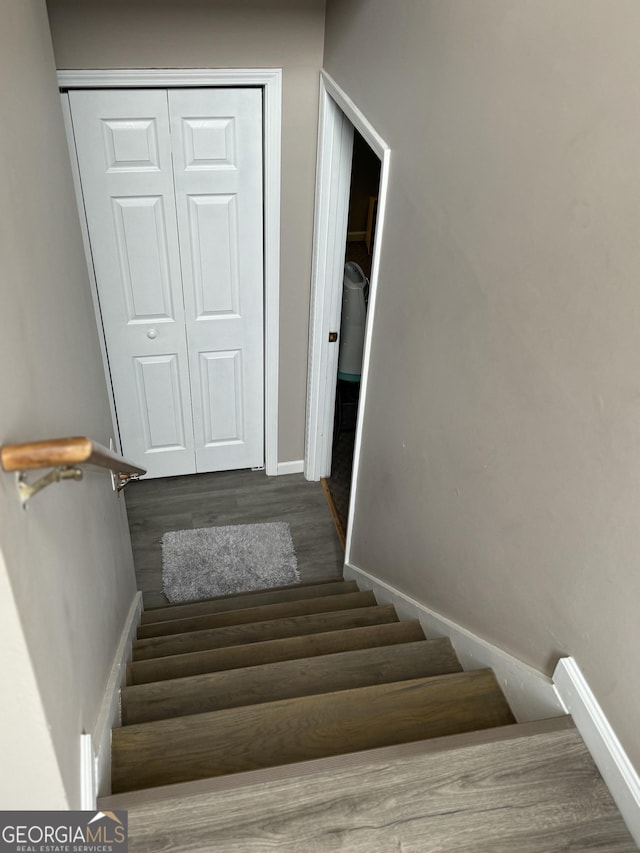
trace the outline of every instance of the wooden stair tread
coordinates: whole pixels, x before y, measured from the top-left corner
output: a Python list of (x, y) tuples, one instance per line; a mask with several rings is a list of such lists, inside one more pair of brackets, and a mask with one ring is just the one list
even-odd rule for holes
[(112, 752), (112, 788), (115, 793), (300, 761), (339, 753), (363, 750), (396, 743), (513, 723), (514, 719), (491, 670), (479, 670), (315, 695), (122, 727), (113, 731)]
[(177, 679), (207, 673), (315, 656), (402, 643), (414, 642), (425, 639), (423, 631), (418, 620), (393, 622), (266, 641), (133, 662), (128, 666), (128, 684), (142, 684), (169, 679)]
[(184, 604), (175, 604), (142, 612), (141, 625), (239, 609), (289, 601), (341, 594), (358, 591), (356, 581), (335, 580), (304, 584), (297, 584), (265, 590), (255, 591), (220, 597)]
[[(304, 848), (319, 853), (334, 853), (339, 849), (357, 853), (398, 850), (452, 853), (560, 853), (569, 850), (603, 853), (630, 853), (637, 850), (577, 731), (562, 716), (539, 732), (540, 723), (438, 739), (429, 744), (408, 744), (403, 755), (393, 758), (359, 754), (269, 770), (100, 799), (99, 809), (128, 808), (129, 826), (138, 853), (150, 853), (169, 848), (176, 853), (263, 853), (267, 850), (295, 853)], [(489, 740), (495, 731), (499, 739)]]
[(396, 681), (402, 681), (462, 671), (449, 639), (435, 639), (397, 645), (358, 650), (281, 662), (124, 688), (122, 692), (122, 722), (126, 725), (290, 698), (349, 689)]
[(352, 610), (329, 612), (270, 620), (263, 622), (243, 624), (134, 641), (132, 652), (134, 661), (237, 645), (287, 637), (292, 637), (343, 629), (399, 621), (393, 605), (359, 607)]
[(357, 607), (368, 607), (376, 605), (376, 599), (372, 591), (356, 592), (268, 604), (217, 613), (211, 613), (178, 619), (145, 624), (138, 627), (138, 638), (143, 639), (184, 633), (239, 624), (262, 622), (269, 620), (343, 610), (351, 610)]

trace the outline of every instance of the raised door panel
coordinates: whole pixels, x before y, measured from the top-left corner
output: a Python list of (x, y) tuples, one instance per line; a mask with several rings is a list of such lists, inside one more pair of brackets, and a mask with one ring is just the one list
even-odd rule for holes
[(263, 466), (264, 460), (263, 269), (262, 222), (262, 97), (260, 89), (222, 90), (170, 90), (169, 103), (174, 155), (174, 171), (184, 293), (185, 315), (191, 370), (196, 463), (198, 472)]
[(187, 200), (189, 217), (189, 229), (195, 319), (213, 318), (221, 315), (238, 317), (240, 304), (239, 281), (239, 256), (237, 204), (235, 195), (190, 195)]
[(97, 282), (123, 453), (146, 467), (151, 477), (195, 472), (194, 442), (189, 370), (173, 178), (171, 144), (166, 90), (128, 91), (70, 91), (71, 111), (92, 253)]
[(238, 351), (219, 351), (211, 353), (200, 353), (200, 365), (199, 374), (201, 381), (201, 392), (203, 400), (204, 426), (204, 446), (214, 446), (220, 442), (241, 444), (244, 440), (243, 425), (242, 353)]
[(175, 321), (168, 248), (166, 237), (166, 220), (163, 197), (159, 196), (115, 198), (111, 198), (121, 285), (126, 309), (126, 319), (130, 323)]
[(140, 419), (143, 427), (145, 447), (149, 453), (160, 453), (174, 449), (178, 450), (184, 448), (186, 439), (185, 433), (184, 410), (181, 399), (181, 390), (178, 359), (175, 354), (141, 357), (134, 358)]

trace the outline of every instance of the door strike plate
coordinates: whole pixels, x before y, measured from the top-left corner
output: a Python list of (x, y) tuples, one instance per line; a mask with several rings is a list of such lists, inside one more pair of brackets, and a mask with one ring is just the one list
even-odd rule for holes
[(336, 342), (338, 339), (338, 333), (336, 332), (329, 332), (329, 342), (332, 343)]

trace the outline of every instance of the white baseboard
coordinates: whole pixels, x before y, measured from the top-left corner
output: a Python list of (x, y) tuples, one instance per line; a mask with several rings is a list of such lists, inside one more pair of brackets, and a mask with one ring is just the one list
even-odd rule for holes
[(356, 580), (361, 589), (372, 589), (379, 603), (392, 603), (401, 618), (419, 620), (428, 638), (447, 637), (451, 640), (464, 671), (488, 667), (493, 670), (518, 723), (561, 715), (566, 712), (555, 691), (550, 678), (499, 648), (388, 584), (375, 578), (364, 571), (350, 564), (344, 566), (344, 578)]
[(561, 658), (554, 672), (553, 679), (555, 690), (566, 710), (573, 718), (574, 722), (593, 758), (619, 809), (636, 844), (640, 847), (640, 779), (590, 688), (576, 662), (572, 657)]
[(277, 475), (283, 475), (299, 473), (304, 473), (304, 460), (295, 460), (291, 461), (278, 463), (277, 468)]
[(108, 795), (111, 791), (110, 787), (111, 771), (111, 730), (120, 724), (120, 689), (125, 681), (127, 664), (130, 660), (132, 644), (143, 608), (142, 593), (138, 591), (133, 598), (113, 661), (100, 710), (98, 714), (93, 732), (81, 735), (81, 776), (82, 810), (95, 810), (97, 797)]
[(81, 783), (80, 796), (80, 809), (90, 811), (96, 809), (96, 793), (97, 765), (93, 750), (92, 735), (83, 732), (81, 735), (80, 756), (80, 779)]
[(573, 658), (561, 658), (555, 670), (552, 679), (395, 588), (351, 564), (344, 564), (344, 578), (356, 580), (361, 589), (372, 589), (379, 603), (392, 603), (401, 618), (419, 619), (428, 637), (446, 636), (450, 639), (465, 671), (488, 666), (493, 669), (518, 722), (570, 714), (606, 784), (636, 844), (640, 847), (640, 779)]

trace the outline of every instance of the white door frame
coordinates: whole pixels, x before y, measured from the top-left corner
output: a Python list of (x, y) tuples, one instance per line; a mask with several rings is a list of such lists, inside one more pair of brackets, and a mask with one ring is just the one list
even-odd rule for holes
[(362, 376), (356, 430), (345, 561), (349, 561), (353, 508), (355, 504), (360, 457), (363, 417), (366, 407), (372, 331), (374, 324), (378, 285), (379, 267), (390, 169), (390, 148), (351, 99), (326, 72), (322, 71), (320, 83), (320, 106), (312, 278), (307, 409), (307, 430), (305, 448), (305, 476), (312, 481), (330, 475), (331, 443), (336, 384), (338, 347), (328, 342), (328, 332), (339, 330), (343, 270), (347, 232), (347, 216), (352, 150), (348, 137), (355, 127), (381, 161), (379, 193), (363, 357)]
[[(258, 86), (263, 88), (264, 180), (264, 256), (265, 390), (265, 466), (267, 475), (276, 475), (278, 471), (278, 396), (279, 354), (280, 213), (281, 129), (282, 99), (282, 69), (116, 69), (94, 70), (58, 70), (57, 75), (60, 89), (172, 87)], [(92, 293), (97, 312), (97, 324), (107, 377), (109, 373), (96, 284), (91, 262), (89, 264)], [(108, 382), (115, 435), (118, 436), (115, 408), (110, 382)], [(89, 251), (87, 230), (82, 228), (86, 251)]]

